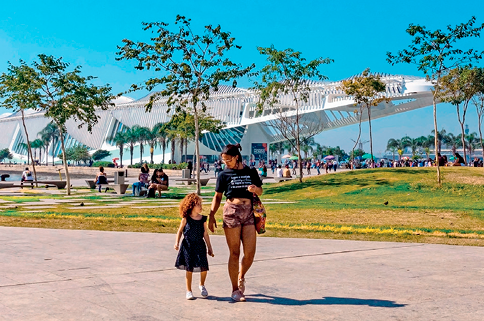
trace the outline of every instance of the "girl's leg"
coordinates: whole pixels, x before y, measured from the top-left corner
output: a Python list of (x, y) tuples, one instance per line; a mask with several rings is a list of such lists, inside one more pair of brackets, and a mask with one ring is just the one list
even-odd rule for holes
[(191, 292), (192, 290), (191, 286), (192, 284), (192, 275), (193, 273), (189, 271), (186, 271), (186, 285), (187, 291)]
[(240, 252), (241, 231), (241, 227), (237, 227), (233, 228), (224, 228), (224, 230), (229, 251), (228, 269), (229, 275), (232, 285), (233, 291), (239, 290), (238, 289), (239, 262)]
[(200, 281), (200, 285), (202, 285), (202, 287), (205, 283), (205, 282), (207, 275), (207, 271), (202, 271), (201, 274)]
[(238, 279), (244, 279), (245, 275), (251, 266), (253, 262), (255, 256), (256, 250), (256, 231), (254, 225), (247, 225), (242, 227), (242, 233), (241, 238), (243, 246), (244, 255), (242, 259), (240, 270), (238, 277)]

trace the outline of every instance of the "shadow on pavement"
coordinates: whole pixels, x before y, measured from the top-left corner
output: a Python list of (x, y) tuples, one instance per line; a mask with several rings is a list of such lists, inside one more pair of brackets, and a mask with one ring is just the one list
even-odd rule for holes
[[(341, 297), (324, 297), (321, 299), (299, 300), (281, 297), (262, 295), (264, 294), (256, 294), (252, 295), (246, 295), (247, 302), (264, 303), (272, 304), (277, 305), (292, 305), (296, 306), (309, 305), (365, 305), (375, 307), (395, 308), (402, 307), (406, 306), (406, 304), (398, 304), (393, 301), (386, 300), (370, 299), (347, 298)], [(224, 297), (221, 301), (226, 301)]]

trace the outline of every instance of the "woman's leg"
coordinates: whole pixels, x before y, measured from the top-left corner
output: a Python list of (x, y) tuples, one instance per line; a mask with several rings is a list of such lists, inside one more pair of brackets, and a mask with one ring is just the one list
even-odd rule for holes
[(224, 230), (229, 251), (228, 269), (229, 275), (232, 285), (233, 291), (239, 290), (238, 289), (239, 262), (240, 253), (241, 227), (237, 227), (233, 228), (224, 228)]
[(201, 272), (200, 285), (202, 285), (203, 286), (205, 282), (207, 275), (207, 271), (203, 271)]
[(192, 290), (191, 286), (192, 284), (192, 275), (193, 273), (189, 271), (186, 271), (186, 285), (187, 291), (191, 292)]
[(244, 255), (242, 259), (241, 265), (238, 277), (238, 279), (244, 279), (245, 275), (251, 266), (253, 262), (255, 256), (256, 250), (256, 231), (254, 225), (246, 225), (242, 227), (242, 233), (241, 238), (243, 246)]

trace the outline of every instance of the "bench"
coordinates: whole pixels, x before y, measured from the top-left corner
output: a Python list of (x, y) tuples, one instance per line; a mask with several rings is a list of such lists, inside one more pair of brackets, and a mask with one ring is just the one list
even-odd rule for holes
[[(197, 180), (196, 179), (188, 178), (173, 178), (172, 180), (176, 181), (185, 182), (187, 186), (188, 185), (191, 185), (192, 183), (196, 183)], [(207, 185), (210, 178), (201, 178), (200, 181), (201, 186), (205, 186)]]
[(51, 185), (51, 186), (55, 186), (59, 189), (63, 189), (66, 187), (67, 183), (66, 181), (57, 181), (51, 180), (53, 181), (44, 180), (40, 180), (42, 181), (36, 180), (38, 181), (24, 181), (20, 183), (20, 187), (23, 188), (23, 185), (26, 184), (30, 184), (33, 190), (34, 184), (44, 184), (48, 186)]
[(104, 188), (109, 188), (113, 189), (116, 193), (117, 194), (125, 194), (126, 191), (129, 185), (130, 184), (100, 184), (101, 188), (101, 190)]
[(16, 186), (12, 183), (0, 183), (0, 189), (5, 188), (9, 188), (14, 187)]
[[(95, 180), (85, 180), (85, 181), (89, 187), (91, 189), (95, 189), (96, 187)], [(114, 183), (114, 179), (110, 180), (107, 180), (108, 183)]]
[(277, 183), (283, 181), (287, 181), (295, 179), (294, 177), (274, 177), (275, 182)]

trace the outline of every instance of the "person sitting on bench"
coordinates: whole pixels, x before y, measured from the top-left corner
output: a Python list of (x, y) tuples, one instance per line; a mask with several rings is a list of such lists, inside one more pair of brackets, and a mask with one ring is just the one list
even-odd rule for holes
[(28, 167), (24, 169), (26, 170), (24, 171), (23, 172), (21, 178), (21, 182), (33, 182), (33, 178), (32, 173), (29, 169)]
[[(98, 191), (101, 192), (102, 185), (106, 185), (108, 184), (107, 180), (107, 176), (102, 165), (99, 168), (99, 172), (96, 177), (95, 182), (96, 180), (96, 185), (98, 185)], [(107, 192), (108, 188), (107, 186), (105, 192)]]
[(292, 177), (291, 174), (290, 170), (288, 165), (286, 165), (283, 171), (283, 177), (287, 178), (291, 178)]
[(155, 170), (152, 177), (151, 182), (148, 193), (148, 197), (155, 197), (155, 191), (158, 191), (158, 197), (162, 198), (161, 197), (161, 191), (164, 190), (168, 190), (168, 176), (164, 173), (163, 169), (160, 168)]

